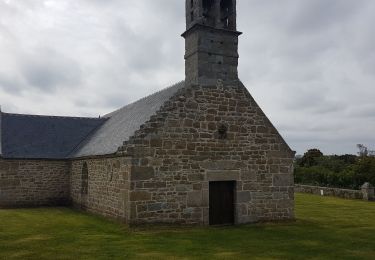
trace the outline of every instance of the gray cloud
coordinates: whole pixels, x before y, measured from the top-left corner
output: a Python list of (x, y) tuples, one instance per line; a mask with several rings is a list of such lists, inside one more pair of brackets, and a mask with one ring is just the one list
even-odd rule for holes
[(312, 1), (308, 0), (299, 1), (299, 7), (296, 11), (295, 16), (291, 20), (289, 29), (292, 34), (320, 34), (326, 32), (334, 27), (340, 27), (353, 16), (355, 16), (360, 9), (364, 7), (363, 2), (359, 1), (345, 0), (338, 1), (330, 0), (329, 1), (319, 0)]
[(52, 50), (41, 48), (35, 51), (32, 55), (24, 55), (20, 60), (21, 72), (25, 79), (26, 83), (25, 87), (30, 86), (45, 92), (54, 92), (54, 90), (60, 86), (62, 87), (77, 86), (81, 81), (81, 73), (79, 65), (74, 61)]
[(22, 89), (22, 86), (17, 78), (10, 78), (6, 75), (1, 75), (0, 73), (0, 89), (11, 94), (19, 94)]
[[(184, 0), (136, 0), (68, 0), (12, 1), (0, 0), (0, 101), (4, 110), (10, 112), (65, 115), (94, 116), (102, 115), (176, 82), (184, 78), (184, 40), (179, 36), (185, 29)], [(240, 40), (240, 77), (256, 100), (292, 147), (300, 153), (311, 147), (317, 147), (328, 153), (355, 153), (355, 143), (364, 143), (374, 147), (375, 115), (374, 101), (375, 95), (375, 17), (375, 0), (238, 0), (238, 29), (244, 32)]]

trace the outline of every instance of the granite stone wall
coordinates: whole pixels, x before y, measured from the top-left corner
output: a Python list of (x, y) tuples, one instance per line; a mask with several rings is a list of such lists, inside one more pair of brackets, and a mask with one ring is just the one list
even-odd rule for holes
[(339, 188), (324, 187), (305, 185), (300, 185), (296, 184), (295, 187), (295, 192), (303, 193), (316, 194), (314, 195), (329, 196), (338, 197), (348, 199), (363, 199), (363, 192), (360, 190), (341, 189)]
[(294, 154), (289, 148), (242, 84), (231, 86), (194, 86), (181, 90), (168, 102), (127, 142), (119, 150), (118, 154), (133, 157), (130, 181), (130, 215), (129, 224), (152, 223), (174, 223), (207, 225), (209, 221), (209, 181), (236, 181), (236, 213), (235, 220), (236, 224), (262, 221), (285, 220), (294, 218), (293, 160)]
[[(115, 157), (113, 158), (102, 158), (75, 160), (71, 162), (71, 198), (75, 207), (112, 218), (120, 220), (126, 223), (129, 215), (128, 202), (129, 181), (130, 163), (129, 159), (121, 157)], [(82, 189), (82, 185), (85, 185), (85, 181), (82, 180), (84, 164), (86, 164), (88, 177), (86, 189)]]
[(0, 159), (0, 207), (24, 207), (47, 206), (65, 205), (69, 204), (69, 164), (64, 161), (38, 160), (4, 160)]

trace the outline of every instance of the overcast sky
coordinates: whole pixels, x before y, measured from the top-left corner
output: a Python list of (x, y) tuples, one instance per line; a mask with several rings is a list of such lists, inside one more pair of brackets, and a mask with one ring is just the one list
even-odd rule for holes
[[(184, 40), (179, 36), (185, 30), (184, 9), (184, 0), (0, 0), (0, 102), (3, 112), (17, 113), (78, 116), (95, 116), (102, 115), (140, 98), (184, 79)], [(363, 143), (375, 149), (375, 0), (238, 0), (238, 29), (244, 33), (240, 39), (240, 78), (292, 148), (301, 154), (309, 148), (319, 148), (326, 154), (356, 153), (356, 143)]]

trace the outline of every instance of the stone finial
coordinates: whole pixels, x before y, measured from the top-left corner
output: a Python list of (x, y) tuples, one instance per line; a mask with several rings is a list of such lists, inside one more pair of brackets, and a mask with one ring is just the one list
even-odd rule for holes
[(375, 199), (374, 192), (374, 187), (368, 182), (367, 182), (362, 185), (361, 189), (363, 196), (363, 200), (367, 201), (371, 201)]

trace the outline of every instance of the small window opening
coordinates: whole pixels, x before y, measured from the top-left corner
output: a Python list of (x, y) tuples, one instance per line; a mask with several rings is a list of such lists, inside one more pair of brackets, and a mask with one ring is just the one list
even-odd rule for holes
[(193, 10), (190, 14), (191, 18), (191, 21), (194, 21), (194, 14)]
[(113, 179), (114, 170), (113, 169), (113, 165), (109, 164), (107, 166), (107, 171), (109, 175), (110, 179), (109, 177), (109, 180), (111, 183)]
[(208, 16), (209, 18), (209, 14), (213, 6), (214, 2), (214, 0), (203, 0), (203, 16), (207, 18)]
[(224, 24), (225, 28), (229, 28), (229, 20), (230, 19), (226, 18)]
[(230, 20), (229, 19), (232, 14), (232, 0), (221, 0), (220, 6), (221, 12), (221, 21), (223, 22), (224, 28), (229, 28), (230, 24)]
[(194, 6), (194, 0), (191, 0), (191, 5), (190, 5), (192, 9)]
[(88, 166), (86, 162), (84, 162), (82, 167), (81, 184), (81, 195), (87, 195), (88, 193)]
[(222, 124), (222, 125), (219, 126), (218, 131), (218, 135), (219, 139), (226, 139), (227, 137), (227, 126), (226, 126)]

